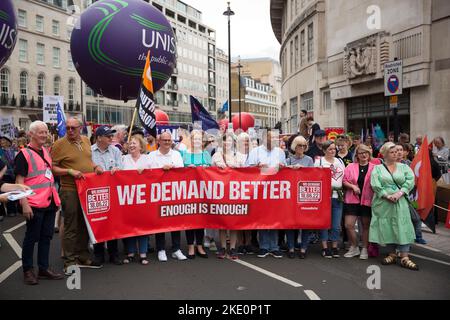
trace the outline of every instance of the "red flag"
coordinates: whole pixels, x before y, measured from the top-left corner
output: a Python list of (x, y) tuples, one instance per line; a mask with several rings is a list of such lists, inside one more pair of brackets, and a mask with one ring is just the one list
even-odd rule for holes
[(449, 206), (447, 214), (446, 223), (446, 228), (450, 228), (450, 204), (449, 202)]
[[(426, 220), (433, 207), (435, 199), (435, 195), (433, 191), (432, 177), (431, 166), (428, 149), (426, 148), (420, 148), (420, 149), (410, 166), (413, 171), (415, 176), (415, 183), (417, 190), (416, 197), (418, 206), (417, 210), (423, 220)], [(427, 137), (425, 135), (423, 143), (424, 146), (428, 145)]]

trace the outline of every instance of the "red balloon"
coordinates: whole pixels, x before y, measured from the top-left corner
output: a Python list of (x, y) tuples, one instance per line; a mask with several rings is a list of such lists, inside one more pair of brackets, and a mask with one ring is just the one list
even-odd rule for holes
[(169, 116), (164, 111), (157, 109), (155, 111), (155, 115), (156, 121), (158, 125), (168, 125), (169, 123)]
[(239, 114), (235, 114), (232, 118), (233, 128), (235, 130), (239, 128), (240, 128), (245, 131), (249, 130), (247, 129), (253, 127), (254, 127), (255, 121), (255, 119), (253, 115), (249, 113), (245, 112), (241, 112), (241, 128), (239, 125)]

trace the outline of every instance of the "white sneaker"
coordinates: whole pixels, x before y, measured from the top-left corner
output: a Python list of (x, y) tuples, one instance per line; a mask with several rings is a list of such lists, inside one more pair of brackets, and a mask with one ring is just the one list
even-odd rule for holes
[(360, 251), (359, 247), (355, 247), (351, 246), (347, 253), (344, 254), (345, 259), (346, 258), (350, 258), (360, 255)]
[(212, 251), (217, 251), (218, 249), (216, 244), (215, 241), (211, 241), (210, 243), (209, 250)]
[(182, 253), (180, 249), (172, 253), (172, 258), (182, 261), (180, 260), (187, 260), (187, 257)]
[(368, 252), (367, 248), (362, 248), (361, 250), (360, 257), (358, 257), (362, 260), (367, 260), (368, 258)]
[(158, 260), (162, 262), (166, 262), (167, 260), (167, 258), (165, 250), (162, 250), (158, 252)]

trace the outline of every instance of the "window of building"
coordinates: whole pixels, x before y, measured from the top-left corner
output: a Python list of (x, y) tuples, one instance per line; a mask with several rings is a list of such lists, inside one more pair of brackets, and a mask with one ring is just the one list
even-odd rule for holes
[(95, 94), (93, 90), (88, 86), (86, 84), (85, 88), (85, 92), (86, 96), (95, 96)]
[(54, 47), (53, 48), (53, 67), (58, 68), (60, 67), (60, 48)]
[(1, 95), (2, 99), (6, 99), (6, 101), (9, 97), (9, 71), (7, 68), (3, 68), (0, 72), (0, 79)]
[(28, 41), (23, 39), (19, 39), (19, 61), (22, 62), (28, 62)]
[(297, 132), (298, 122), (298, 98), (296, 97), (291, 99), (290, 100), (290, 132), (293, 133)]
[(301, 109), (307, 110), (308, 112), (312, 112), (314, 111), (313, 98), (313, 93), (312, 91), (301, 95)]
[(325, 91), (323, 94), (323, 110), (326, 111), (331, 110), (331, 96), (330, 91)]
[(289, 63), (290, 69), (290, 73), (293, 73), (294, 61), (294, 57), (293, 59), (294, 53), (294, 49), (293, 42), (291, 39), (290, 44), (290, 56)]
[(312, 22), (309, 26), (308, 24), (308, 62), (310, 62), (313, 60), (314, 50), (314, 43), (313, 28), (313, 24)]
[(57, 75), (54, 79), (54, 94), (55, 96), (59, 96), (61, 92), (61, 78), (58, 76)]
[(52, 34), (55, 36), (59, 36), (60, 32), (60, 26), (59, 21), (53, 20), (52, 21)]
[(300, 35), (300, 64), (302, 67), (305, 63), (305, 31), (303, 30)]
[(20, 95), (21, 105), (22, 105), (24, 101), (26, 104), (28, 92), (28, 76), (27, 72), (24, 71), (20, 73)]
[(74, 103), (75, 87), (75, 81), (74, 79), (70, 79), (68, 83), (68, 98), (69, 106), (72, 105), (73, 107)]
[(18, 12), (18, 23), (19, 27), (23, 27), (26, 28), (27, 26), (27, 12), (19, 9)]
[(40, 32), (44, 32), (44, 17), (39, 15), (36, 15), (36, 31)]
[(299, 70), (298, 69), (299, 50), (298, 36), (296, 36), (294, 41), (295, 51), (294, 56), (294, 60), (295, 70)]
[(45, 45), (41, 43), (37, 43), (36, 60), (37, 64), (40, 65), (45, 65)]
[(71, 52), (69, 49), (68, 54), (68, 70), (72, 71), (75, 70), (75, 69), (72, 58)]
[(45, 89), (45, 77), (43, 73), (39, 74), (37, 79), (38, 95), (38, 102), (41, 103), (43, 102), (43, 98)]
[(175, 13), (172, 11), (168, 9), (166, 9), (165, 12), (166, 16), (167, 16), (171, 18), (175, 19)]

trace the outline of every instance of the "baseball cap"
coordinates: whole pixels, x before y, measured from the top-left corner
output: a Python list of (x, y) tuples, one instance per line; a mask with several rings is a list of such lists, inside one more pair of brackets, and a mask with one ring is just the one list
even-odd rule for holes
[(323, 130), (319, 130), (315, 131), (314, 135), (315, 137), (319, 137), (326, 136), (326, 132)]
[(116, 130), (113, 130), (107, 126), (101, 126), (97, 128), (95, 133), (97, 137), (100, 136), (107, 136), (112, 135), (116, 133)]

